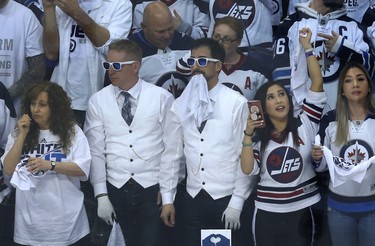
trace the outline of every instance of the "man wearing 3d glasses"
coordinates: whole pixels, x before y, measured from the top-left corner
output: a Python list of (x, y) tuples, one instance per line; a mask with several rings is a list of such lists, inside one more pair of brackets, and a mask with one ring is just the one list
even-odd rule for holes
[(239, 165), (239, 159), (242, 139), (248, 111), (246, 98), (219, 82), (219, 75), (225, 55), (225, 51), (218, 42), (212, 39), (203, 38), (194, 41), (191, 51), (191, 57), (186, 60), (194, 75), (180, 97), (173, 103), (171, 108), (168, 112), (169, 117), (166, 126), (167, 132), (165, 144), (165, 150), (162, 157), (160, 182), (163, 206), (161, 217), (166, 225), (172, 227), (180, 221), (175, 221), (175, 208), (173, 204), (180, 165), (179, 158), (184, 154), (186, 158), (187, 182), (183, 203), (184, 225), (184, 246), (200, 245), (200, 229), (222, 229), (227, 228), (233, 230), (233, 245), (250, 245), (236, 238), (240, 224), (240, 217), (244, 202), (250, 193), (251, 179), (243, 174)]
[(102, 65), (107, 71), (112, 84), (93, 95), (89, 101), (84, 130), (89, 141), (92, 157), (90, 179), (98, 204), (98, 216), (108, 224), (112, 224), (114, 217), (119, 222), (123, 232), (127, 246), (143, 245), (164, 246), (161, 241), (163, 224), (160, 218), (160, 209), (159, 182), (158, 178), (160, 169), (161, 155), (164, 150), (163, 138), (166, 133), (165, 126), (166, 114), (174, 99), (171, 93), (162, 88), (140, 79), (138, 75), (142, 58), (142, 51), (138, 44), (129, 40), (119, 40), (110, 44), (107, 59)]

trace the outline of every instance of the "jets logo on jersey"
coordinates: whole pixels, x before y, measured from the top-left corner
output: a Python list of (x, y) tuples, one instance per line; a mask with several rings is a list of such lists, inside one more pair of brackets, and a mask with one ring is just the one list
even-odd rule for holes
[(81, 43), (85, 43), (86, 42), (85, 38), (85, 34), (81, 28), (77, 25), (73, 24), (72, 27), (70, 37), (71, 37), (70, 42), (70, 52), (74, 52), (77, 46), (77, 42)]
[(250, 26), (252, 23), (255, 17), (256, 11), (256, 7), (254, 1), (255, 0), (216, 0), (213, 5), (212, 11), (215, 19), (219, 19), (224, 17), (227, 16), (231, 16), (238, 19), (242, 21), (244, 25), (244, 29)]
[(325, 83), (327, 83), (335, 81), (338, 77), (340, 70), (340, 60), (332, 53), (326, 50), (326, 48), (323, 42), (324, 41), (318, 41), (317, 40), (315, 49), (316, 57), (321, 68), (323, 78)]
[(181, 95), (186, 86), (188, 82), (187, 78), (182, 75), (178, 73), (173, 71), (174, 72), (168, 72), (163, 75), (157, 80), (156, 85), (161, 87), (167, 90), (177, 98)]
[(280, 183), (289, 183), (295, 181), (300, 175), (302, 171), (303, 167), (303, 159), (298, 151), (293, 148), (285, 146), (283, 146), (273, 150), (269, 155), (266, 161), (267, 170), (270, 176), (276, 181)]
[(374, 155), (373, 151), (369, 144), (363, 140), (355, 139), (356, 140), (352, 140), (347, 144), (342, 147), (340, 153), (340, 157), (344, 158), (346, 161), (350, 161), (353, 164), (357, 164), (367, 160)]

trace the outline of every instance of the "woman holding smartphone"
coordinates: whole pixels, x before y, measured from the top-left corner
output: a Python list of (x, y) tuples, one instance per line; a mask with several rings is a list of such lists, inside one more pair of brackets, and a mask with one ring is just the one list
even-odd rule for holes
[[(59, 85), (49, 82), (40, 82), (33, 85), (29, 88), (22, 101), (21, 106), (22, 115), (15, 130), (10, 134), (2, 159), (6, 175), (12, 176), (11, 182), (16, 187), (14, 242), (23, 245), (70, 245), (76, 243), (90, 232), (87, 217), (83, 202), (83, 194), (80, 189), (80, 180), (86, 180), (89, 174), (91, 157), (88, 142), (81, 129), (76, 125), (70, 105), (71, 100)], [(29, 188), (15, 178), (22, 173), (29, 178)]]
[(310, 152), (314, 138), (318, 130), (318, 124), (326, 101), (326, 97), (323, 91), (323, 81), (319, 65), (315, 56), (312, 51), (312, 47), (310, 42), (311, 32), (309, 28), (302, 28), (299, 40), (305, 51), (308, 70), (312, 83), (303, 106), (303, 111), (297, 118), (293, 116), (293, 103), (285, 88), (277, 82), (269, 82), (260, 87), (255, 96), (255, 100), (260, 100), (264, 113), (264, 119), (252, 120), (249, 116), (244, 136), (241, 157), (241, 166), (244, 173), (251, 175), (260, 175), (260, 180), (258, 184), (255, 201), (255, 208), (253, 220), (253, 232), (256, 244), (268, 246), (277, 245), (307, 245), (312, 244), (314, 228), (312, 213), (310, 206), (318, 202), (320, 197), (316, 183), (315, 172), (311, 164)]

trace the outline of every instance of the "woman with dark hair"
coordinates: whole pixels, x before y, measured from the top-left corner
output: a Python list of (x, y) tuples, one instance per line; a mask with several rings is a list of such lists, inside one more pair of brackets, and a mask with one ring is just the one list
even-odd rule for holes
[[(292, 99), (282, 85), (276, 82), (268, 82), (260, 87), (255, 96), (255, 100), (260, 100), (264, 113), (264, 120), (254, 120), (248, 118), (243, 140), (243, 146), (241, 156), (241, 167), (245, 174), (255, 175), (259, 174), (260, 178), (257, 188), (253, 221), (253, 232), (256, 245), (270, 246), (275, 245), (311, 245), (313, 238), (314, 227), (311, 206), (320, 200), (314, 170), (311, 164), (310, 152), (315, 135), (318, 130), (318, 124), (325, 104), (326, 98), (323, 88), (323, 81), (319, 65), (313, 53), (310, 41), (311, 35), (310, 29), (304, 27), (300, 32), (300, 42), (305, 51), (308, 70), (312, 83), (304, 103), (303, 111), (297, 118), (293, 117), (293, 106)], [(264, 128), (258, 128), (264, 125)]]
[[(33, 85), (29, 88), (21, 103), (21, 109), (22, 115), (18, 121), (17, 127), (9, 136), (4, 155), (2, 159), (4, 164), (4, 170), (7, 175), (12, 176), (11, 183), (16, 188), (15, 222), (14, 241), (19, 244), (26, 245), (69, 245), (75, 243), (89, 233), (89, 227), (86, 213), (83, 203), (83, 194), (80, 189), (80, 180), (86, 180), (89, 174), (91, 157), (87, 140), (80, 128), (76, 125), (70, 105), (71, 100), (59, 85), (49, 82), (40, 82)], [(23, 182), (21, 176), (26, 177), (28, 185)]]
[[(373, 89), (370, 77), (366, 69), (360, 63), (347, 63), (341, 71), (339, 79), (336, 106), (336, 110), (330, 111), (323, 117), (320, 129), (320, 135), (326, 147), (332, 151), (333, 156), (338, 156), (354, 166), (359, 165), (374, 156), (375, 146), (375, 135), (373, 132), (375, 125), (375, 103), (372, 93)], [(350, 180), (334, 186), (331, 179), (329, 183), (328, 201), (328, 223), (331, 235), (333, 245), (375, 245), (375, 167), (370, 165), (360, 183)], [(327, 164), (323, 154), (321, 146), (314, 146), (312, 153), (313, 159), (318, 171), (323, 171), (327, 170)]]

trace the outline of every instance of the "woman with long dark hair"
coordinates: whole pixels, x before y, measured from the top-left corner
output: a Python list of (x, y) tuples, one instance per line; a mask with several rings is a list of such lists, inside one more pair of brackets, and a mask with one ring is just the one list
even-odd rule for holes
[[(284, 86), (276, 82), (268, 82), (260, 87), (255, 96), (255, 100), (260, 100), (264, 113), (264, 119), (256, 120), (248, 118), (243, 143), (241, 158), (241, 166), (244, 173), (252, 175), (260, 175), (256, 193), (253, 223), (253, 232), (256, 245), (270, 246), (275, 245), (307, 245), (312, 244), (314, 228), (311, 206), (320, 200), (314, 170), (311, 163), (310, 153), (315, 135), (318, 130), (318, 124), (326, 101), (326, 97), (323, 91), (323, 81), (320, 68), (310, 43), (311, 31), (307, 28), (303, 28), (300, 32), (300, 42), (305, 51), (308, 70), (312, 83), (305, 99), (302, 112), (297, 118), (293, 117), (293, 103)], [(264, 128), (259, 127), (265, 124)]]
[(16, 187), (15, 222), (14, 241), (19, 244), (26, 245), (70, 245), (78, 241), (90, 232), (86, 213), (83, 203), (83, 194), (80, 189), (80, 180), (87, 180), (89, 173), (91, 157), (87, 140), (80, 128), (76, 125), (70, 105), (71, 100), (59, 85), (49, 82), (40, 82), (33, 85), (28, 89), (21, 103), (21, 109), (22, 115), (18, 121), (17, 127), (9, 136), (4, 155), (2, 159), (4, 164), (4, 170), (7, 175), (12, 176), (11, 184)]

